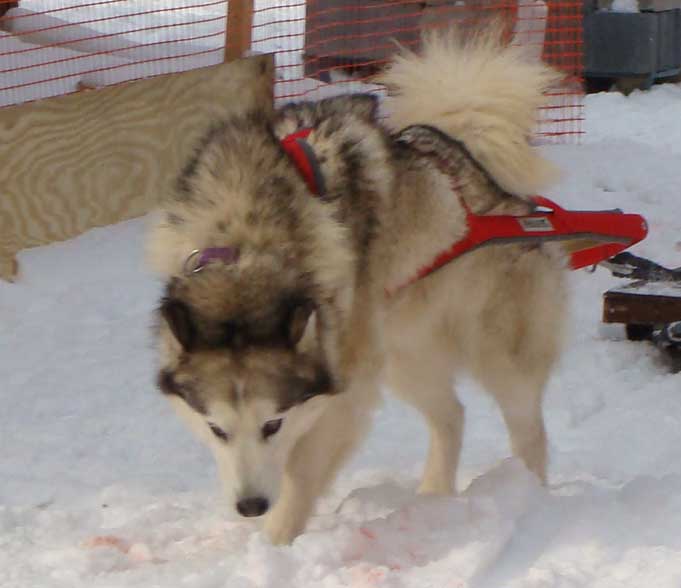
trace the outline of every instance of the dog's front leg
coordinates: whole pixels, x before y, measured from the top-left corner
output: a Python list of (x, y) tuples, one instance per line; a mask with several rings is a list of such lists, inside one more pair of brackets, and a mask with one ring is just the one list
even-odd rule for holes
[(304, 529), (314, 504), (316, 496), (309, 487), (302, 483), (300, 478), (287, 474), (283, 480), (280, 498), (274, 507), (265, 518), (264, 531), (270, 542), (276, 545), (286, 545), (291, 543)]
[(328, 400), (329, 404), (313, 427), (296, 445), (288, 461), (279, 499), (265, 519), (264, 531), (273, 544), (289, 544), (303, 531), (318, 498), (333, 481), (337, 472), (345, 460), (355, 448), (368, 427), (378, 394), (378, 387), (373, 383), (369, 386), (363, 386), (360, 394), (354, 394), (352, 388)]

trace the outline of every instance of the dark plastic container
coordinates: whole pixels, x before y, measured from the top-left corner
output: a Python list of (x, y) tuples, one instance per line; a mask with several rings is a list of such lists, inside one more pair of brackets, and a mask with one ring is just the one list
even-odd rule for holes
[(657, 78), (678, 75), (681, 70), (681, 9), (630, 13), (591, 10), (587, 9), (584, 16), (584, 38), (585, 48), (584, 69), (586, 77), (599, 77), (620, 78), (630, 76), (645, 78), (650, 84)]

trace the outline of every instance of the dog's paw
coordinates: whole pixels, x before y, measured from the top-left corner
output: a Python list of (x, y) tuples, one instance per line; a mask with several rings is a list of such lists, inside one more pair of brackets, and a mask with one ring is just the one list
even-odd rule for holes
[(420, 495), (432, 495), (447, 496), (456, 494), (453, 484), (449, 481), (439, 480), (430, 480), (424, 479), (418, 487), (417, 492)]
[(271, 514), (266, 517), (264, 522), (263, 531), (268, 540), (274, 545), (289, 545), (302, 531), (301, 525), (296, 522), (293, 517), (285, 515), (279, 515), (275, 510)]

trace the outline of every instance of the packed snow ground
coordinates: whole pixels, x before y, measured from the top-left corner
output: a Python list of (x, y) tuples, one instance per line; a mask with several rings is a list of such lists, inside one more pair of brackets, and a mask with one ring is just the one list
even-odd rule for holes
[[(160, 288), (142, 264), (143, 219), (92, 231), (77, 239), (21, 253), (22, 279), (14, 285), (0, 283), (0, 402), (0, 585), (4, 588), (115, 588), (124, 587), (257, 588), (418, 588), (679, 587), (681, 577), (681, 375), (669, 373), (657, 352), (647, 345), (611, 339), (599, 325), (603, 291), (619, 282), (604, 271), (571, 273), (572, 329), (566, 353), (549, 386), (545, 407), (550, 444), (550, 486), (542, 489), (510, 454), (497, 407), (468, 381), (459, 386), (468, 417), (458, 497), (430, 498), (413, 495), (427, 443), (420, 417), (390, 398), (378, 413), (374, 431), (320, 506), (307, 531), (290, 547), (272, 547), (265, 542), (255, 523), (236, 519), (220, 496), (212, 459), (181, 425), (153, 385), (154, 360), (148, 324)], [(565, 169), (564, 180), (547, 194), (570, 208), (620, 208), (647, 216), (651, 236), (633, 251), (670, 265), (681, 265), (681, 219), (679, 215), (678, 175), (681, 164), (681, 87), (666, 85), (630, 95), (600, 94), (586, 98), (587, 132), (583, 144), (546, 147), (547, 154)]]

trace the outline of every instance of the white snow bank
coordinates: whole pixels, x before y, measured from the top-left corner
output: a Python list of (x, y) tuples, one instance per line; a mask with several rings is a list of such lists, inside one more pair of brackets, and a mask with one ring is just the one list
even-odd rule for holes
[(612, 12), (629, 13), (634, 13), (639, 12), (638, 0), (613, 0), (609, 10)]
[[(84, 505), (68, 510), (52, 506), (1, 512), (0, 525), (4, 548), (0, 560), (0, 580), (5, 587), (14, 579), (39, 580), (39, 586), (183, 586), (240, 588), (392, 587), (397, 588), (452, 587), (575, 587), (654, 586), (658, 588), (675, 588), (681, 580), (681, 474), (659, 479), (640, 477), (618, 489), (601, 489), (579, 482), (547, 492), (516, 462), (510, 460), (475, 480), (458, 498), (414, 498), (412, 488), (393, 481), (367, 487), (350, 495), (335, 514), (317, 517), (311, 530), (287, 548), (269, 546), (252, 523), (227, 520), (221, 513), (225, 507), (211, 495), (193, 493), (162, 497), (111, 486)], [(354, 483), (367, 486), (367, 481), (355, 476)]]
[[(588, 115), (585, 122), (585, 142), (591, 144), (606, 141), (620, 140), (629, 143), (638, 143), (652, 148), (665, 158), (669, 155), (681, 156), (681, 85), (673, 84), (653, 85), (649, 91), (634, 90), (628, 97), (616, 92), (606, 92), (588, 96)], [(641, 177), (650, 179), (658, 174), (647, 174), (641, 173)]]

